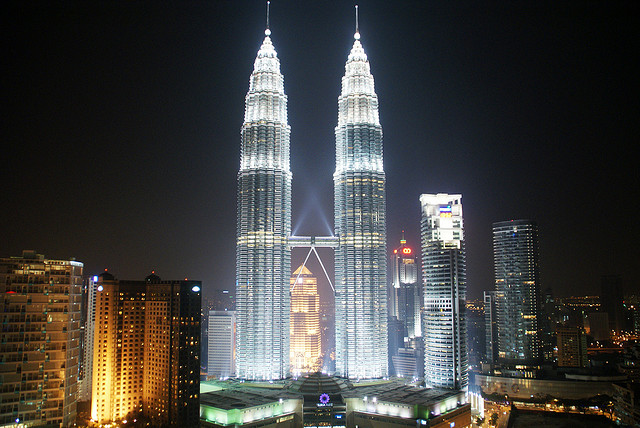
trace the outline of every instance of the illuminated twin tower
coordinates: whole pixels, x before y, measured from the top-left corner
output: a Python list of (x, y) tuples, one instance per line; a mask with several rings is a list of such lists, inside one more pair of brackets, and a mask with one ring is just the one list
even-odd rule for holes
[(290, 364), (289, 341), (291, 247), (331, 247), (335, 249), (336, 375), (356, 379), (387, 377), (386, 241), (385, 175), (383, 169), (382, 129), (378, 118), (378, 101), (368, 60), (360, 41), (360, 35), (356, 24), (355, 40), (347, 60), (338, 103), (338, 123), (335, 129), (336, 143), (336, 168), (334, 176), (335, 237), (291, 236), (291, 214), (290, 127), (287, 120), (287, 103), (279, 61), (268, 30), (257, 55), (246, 99), (238, 187), (237, 248), (237, 294), (236, 373), (239, 378), (259, 380), (283, 379), (289, 375)]

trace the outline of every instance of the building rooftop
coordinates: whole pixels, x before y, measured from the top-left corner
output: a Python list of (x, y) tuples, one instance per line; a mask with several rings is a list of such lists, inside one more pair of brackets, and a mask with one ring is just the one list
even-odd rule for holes
[(200, 399), (200, 404), (209, 406), (224, 410), (241, 409), (264, 405), (279, 401), (281, 399), (301, 399), (300, 394), (290, 392), (284, 389), (276, 389), (247, 386), (240, 384), (234, 384), (231, 388), (217, 391), (213, 391), (201, 394)]
[(376, 399), (383, 402), (404, 404), (411, 406), (419, 405), (424, 406), (429, 406), (445, 400), (450, 400), (463, 393), (462, 391), (436, 388), (423, 388), (407, 385), (397, 380), (382, 380), (364, 384), (353, 384), (347, 379), (314, 373), (293, 381), (289, 385), (277, 384), (267, 384), (245, 383), (234, 381), (216, 381), (215, 386), (218, 390), (208, 387), (208, 392), (202, 391), (200, 399), (201, 404), (226, 410), (247, 408), (272, 403), (281, 399), (302, 399), (303, 395), (327, 393), (332, 395), (339, 393), (344, 398)]
[(423, 388), (407, 385), (397, 381), (389, 381), (389, 382), (364, 386), (357, 386), (342, 393), (344, 398), (376, 397), (377, 400), (386, 402), (399, 403), (410, 405), (428, 405), (448, 399), (457, 395), (461, 394), (461, 391), (437, 388)]

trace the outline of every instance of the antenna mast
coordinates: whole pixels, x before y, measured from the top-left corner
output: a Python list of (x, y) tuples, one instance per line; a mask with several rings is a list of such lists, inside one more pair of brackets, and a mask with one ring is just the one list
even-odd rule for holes
[(359, 32), (358, 12), (358, 5), (355, 5), (355, 24), (356, 30), (354, 35), (354, 39), (359, 40), (360, 37)]
[(267, 1), (266, 8), (266, 24), (265, 35), (269, 36), (271, 33), (269, 26), (269, 15), (270, 5), (270, 1)]

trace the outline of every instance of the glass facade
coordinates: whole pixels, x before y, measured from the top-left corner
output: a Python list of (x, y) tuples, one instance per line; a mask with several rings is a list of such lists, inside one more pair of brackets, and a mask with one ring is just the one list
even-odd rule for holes
[(417, 266), (413, 249), (406, 245), (406, 241), (402, 238), (401, 246), (394, 250), (392, 258), (392, 280), (389, 292), (389, 317), (394, 317), (404, 324), (404, 335), (409, 338), (414, 338), (422, 335), (421, 330), (421, 305), (420, 288), (418, 284)]
[(536, 365), (541, 357), (540, 350), (539, 309), (540, 302), (538, 228), (536, 223), (529, 220), (514, 220), (493, 223), (493, 242), (498, 344), (498, 361), (507, 365)]
[(428, 386), (456, 389), (466, 388), (468, 381), (468, 365), (465, 310), (466, 290), (466, 267), (461, 194), (422, 194), (420, 200), (422, 209), (421, 228), (422, 252), (422, 272), (424, 303), (423, 332), (425, 351), (425, 381)]
[(240, 169), (238, 174), (236, 280), (237, 335), (236, 340), (236, 373), (239, 378), (259, 380), (270, 380), (286, 378), (289, 373), (289, 295), (290, 251), (287, 240), (291, 232), (291, 175), (289, 154), (290, 128), (287, 122), (287, 102), (279, 61), (268, 31), (256, 58), (245, 103), (245, 117), (241, 132), (242, 136)]
[(335, 129), (336, 143), (336, 169), (334, 175), (334, 191), (335, 231), (340, 243), (335, 253), (336, 311), (336, 374), (350, 378), (376, 378), (388, 376), (387, 335), (386, 247), (385, 175), (383, 169), (382, 129), (378, 118), (378, 100), (374, 87), (374, 81), (366, 55), (356, 32), (354, 44), (346, 62), (341, 94), (338, 99), (338, 124)]

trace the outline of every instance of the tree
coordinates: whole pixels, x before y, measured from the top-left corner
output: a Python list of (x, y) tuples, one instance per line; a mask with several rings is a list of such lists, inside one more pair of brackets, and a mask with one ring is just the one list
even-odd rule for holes
[(492, 426), (496, 426), (497, 425), (498, 417), (499, 419), (498, 413), (495, 412), (491, 414), (490, 419), (490, 423)]

